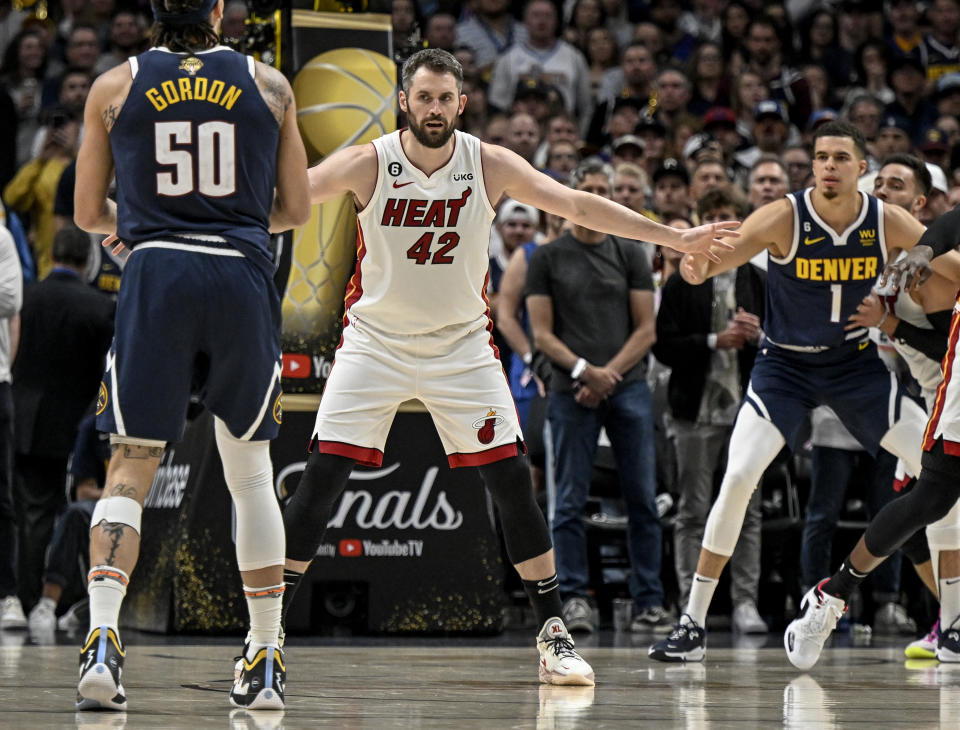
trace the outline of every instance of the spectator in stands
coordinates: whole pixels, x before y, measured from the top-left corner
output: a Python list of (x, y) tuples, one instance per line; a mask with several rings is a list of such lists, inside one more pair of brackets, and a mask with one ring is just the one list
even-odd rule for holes
[(839, 61), (838, 28), (836, 13), (827, 8), (821, 8), (809, 16), (801, 30), (799, 59), (818, 64), (825, 68), (833, 83), (843, 86), (849, 83), (850, 79), (844, 77)]
[[(653, 350), (659, 360), (672, 368), (668, 389), (668, 401), (673, 420), (673, 441), (677, 455), (679, 498), (674, 534), (675, 560), (682, 605), (686, 604), (698, 559), (705, 523), (713, 498), (716, 475), (722, 473), (732, 425), (749, 380), (749, 375), (761, 336), (760, 328), (764, 310), (764, 273), (749, 262), (699, 286), (692, 286), (675, 274), (664, 283), (657, 319), (657, 341)], [(760, 490), (755, 491), (748, 505), (744, 525), (731, 562), (731, 592), (734, 630), (744, 633), (764, 633), (768, 630), (757, 609), (760, 569)], [(697, 212), (702, 222), (743, 219), (747, 210), (728, 190), (712, 190), (699, 199)]]
[(584, 52), (587, 61), (590, 78), (592, 97), (595, 104), (600, 97), (606, 80), (611, 72), (617, 70), (619, 55), (613, 33), (607, 27), (599, 27), (591, 30), (587, 36), (587, 44)]
[[(775, 155), (766, 154), (757, 159), (750, 171), (748, 191), (748, 201), (752, 210), (784, 197), (788, 192), (788, 172), (780, 158)], [(797, 189), (801, 189), (806, 186), (802, 182)]]
[(224, 10), (223, 19), (221, 23), (221, 33), (224, 38), (238, 40), (243, 38), (246, 33), (246, 22), (249, 14), (246, 2), (243, 0), (230, 0), (226, 4)]
[(744, 54), (743, 48), (750, 17), (750, 13), (744, 3), (737, 0), (733, 0), (726, 4), (721, 17), (722, 27), (722, 46), (725, 58), (728, 63), (736, 56), (742, 61)]
[(754, 110), (760, 102), (770, 97), (769, 88), (760, 74), (749, 70), (745, 70), (734, 78), (731, 95), (732, 108), (737, 116), (737, 131), (746, 140), (753, 140)]
[(672, 127), (678, 116), (687, 112), (687, 104), (691, 98), (691, 82), (684, 72), (678, 68), (666, 68), (659, 73), (656, 80), (657, 104), (657, 116), (668, 129)]
[(592, 110), (592, 99), (588, 69), (582, 53), (565, 41), (558, 39), (557, 9), (550, 0), (528, 0), (524, 10), (524, 24), (527, 31), (527, 40), (517, 42), (502, 54), (495, 64), (491, 76), (489, 99), (491, 103), (502, 109), (510, 109), (518, 82), (530, 78), (537, 78), (557, 89), (562, 97), (565, 109), (575, 114), (587, 124)]
[(567, 22), (562, 34), (563, 39), (586, 55), (587, 51), (589, 32), (597, 28), (606, 29), (606, 12), (600, 0), (575, 0)]
[(917, 148), (921, 159), (938, 166), (946, 171), (950, 166), (950, 154), (951, 148), (947, 133), (935, 127), (930, 127), (925, 131)]
[(104, 367), (104, 359), (113, 336), (113, 300), (89, 287), (81, 278), (90, 252), (90, 240), (86, 233), (74, 227), (58, 231), (53, 243), (53, 268), (45, 279), (25, 287), (20, 345), (13, 369), (13, 389), (16, 443), (15, 470), (15, 499), (18, 527), (18, 594), (28, 611), (40, 597), (44, 555), (53, 531), (55, 518), (64, 505), (67, 458), (75, 443), (79, 421), (96, 397)]
[[(529, 205), (507, 198), (500, 205), (494, 224), (502, 242), (500, 249), (489, 261), (489, 277), (487, 295), (491, 310), (495, 312), (502, 276), (515, 250), (523, 244), (535, 238), (540, 218), (539, 211)], [(494, 340), (501, 353), (501, 361), (505, 369), (509, 368), (512, 352), (508, 342), (497, 329), (494, 333)]]
[(691, 200), (700, 201), (707, 192), (719, 189), (729, 191), (731, 182), (727, 169), (721, 160), (708, 158), (697, 163), (692, 174), (689, 192)]
[(469, 101), (458, 119), (458, 128), (463, 131), (474, 135), (483, 138), (484, 132), (487, 122), (488, 109), (486, 92), (486, 88), (479, 82), (469, 77), (464, 77), (462, 88), (462, 93), (466, 95)]
[(506, 137), (504, 144), (510, 149), (531, 163), (535, 153), (540, 143), (540, 127), (532, 116), (523, 112), (519, 112), (510, 115)]
[(855, 76), (852, 87), (847, 90), (847, 97), (854, 97), (864, 93), (871, 95), (884, 105), (891, 103), (895, 97), (894, 93), (888, 84), (891, 55), (889, 48), (884, 42), (878, 39), (870, 39), (858, 48), (854, 58), (854, 72)]
[(653, 175), (653, 209), (661, 221), (677, 218), (690, 218), (689, 184), (690, 180), (687, 168), (675, 158), (666, 158)]
[(910, 123), (909, 137), (913, 140), (918, 139), (922, 130), (934, 122), (936, 110), (927, 103), (924, 97), (926, 82), (924, 65), (914, 56), (903, 56), (894, 60), (891, 65), (890, 84), (896, 98), (885, 107), (884, 114), (905, 117)]
[(782, 103), (771, 99), (760, 102), (754, 110), (754, 121), (753, 136), (755, 145), (739, 152), (735, 156), (738, 162), (745, 167), (752, 167), (755, 161), (763, 154), (771, 154), (778, 155), (782, 154), (790, 135), (789, 119)]
[[(644, 377), (648, 351), (654, 340), (653, 282), (646, 257), (638, 244), (575, 226), (571, 231), (533, 252), (529, 262), (526, 289), (528, 310), (535, 344), (551, 361), (548, 409), (556, 487), (551, 521), (561, 594), (564, 599), (563, 618), (570, 630), (592, 631), (594, 624), (588, 598), (590, 587), (582, 516), (590, 488), (591, 474), (601, 427), (605, 427), (616, 457), (618, 478), (628, 514), (628, 548), (631, 564), (630, 590), (637, 610), (635, 626), (653, 630), (669, 627), (669, 618), (663, 608), (663, 590), (659, 579), (661, 546), (660, 522), (654, 499), (656, 491), (651, 396)], [(613, 169), (598, 160), (585, 160), (571, 178), (571, 187), (611, 198), (613, 183)]]
[(17, 593), (18, 587), (16, 565), (17, 532), (13, 492), (14, 418), (11, 379), (11, 364), (16, 355), (18, 345), (22, 299), (22, 279), (20, 263), (12, 234), (5, 226), (0, 225), (0, 629), (21, 628), (26, 625), (23, 608)]
[(886, 19), (889, 24), (890, 30), (885, 40), (889, 51), (894, 55), (914, 55), (920, 57), (922, 52), (920, 48), (923, 43), (923, 36), (919, 28), (919, 21), (920, 15), (917, 0), (890, 0), (887, 5)]
[(44, 101), (49, 103), (56, 96), (57, 88), (56, 83), (50, 81), (56, 79), (65, 67), (87, 70), (92, 76), (100, 56), (101, 46), (97, 28), (92, 24), (85, 22), (74, 22), (66, 39), (64, 54), (64, 62), (53, 64), (48, 75), (48, 82), (44, 88)]
[(544, 126), (545, 131), (543, 139), (534, 157), (534, 167), (542, 168), (547, 165), (547, 155), (551, 144), (560, 141), (567, 141), (578, 147), (579, 139), (577, 121), (573, 116), (564, 111), (559, 111), (548, 118)]
[(926, 76), (928, 80), (935, 81), (945, 74), (960, 70), (960, 47), (957, 42), (960, 25), (960, 0), (933, 0), (927, 11), (931, 32), (924, 37), (923, 52), (923, 60), (926, 66)]
[(518, 112), (529, 114), (536, 122), (538, 126), (542, 127), (557, 108), (556, 100), (556, 91), (536, 78), (529, 78), (519, 82), (515, 91), (513, 103), (510, 111), (513, 115)]
[(94, 69), (96, 75), (127, 61), (127, 59), (141, 52), (144, 48), (145, 29), (141, 24), (139, 16), (131, 10), (120, 7), (112, 16), (109, 28), (109, 50), (99, 58)]
[(768, 16), (760, 16), (751, 20), (746, 36), (746, 49), (748, 53), (748, 68), (758, 74), (768, 86), (772, 98), (785, 103), (789, 109), (789, 120), (799, 127), (805, 126), (812, 110), (808, 83), (799, 72), (787, 66), (776, 22)]
[(453, 52), (456, 39), (456, 19), (452, 14), (445, 12), (437, 12), (429, 17), (426, 21), (424, 37), (428, 47), (434, 47)]
[(59, 110), (59, 116), (51, 121), (38, 155), (21, 168), (3, 191), (4, 202), (12, 209), (30, 216), (30, 227), (39, 278), (44, 278), (52, 266), (51, 249), (56, 228), (54, 219), (53, 206), (58, 181), (63, 170), (76, 155), (79, 131), (79, 123), (64, 110)]
[(729, 87), (725, 85), (725, 69), (721, 47), (717, 43), (708, 42), (700, 44), (691, 58), (689, 75), (692, 86), (692, 95), (687, 107), (690, 112), (696, 115), (703, 115), (712, 107), (729, 103), (728, 96)]
[(611, 164), (615, 167), (623, 163), (628, 163), (639, 164), (643, 157), (645, 146), (643, 141), (635, 135), (627, 134), (616, 138), (611, 145)]
[[(70, 613), (79, 613), (86, 604), (85, 592), (88, 567), (90, 523), (94, 508), (101, 495), (110, 454), (109, 435), (96, 431), (95, 415), (90, 414), (81, 421), (70, 461), (70, 502), (57, 521), (45, 562), (41, 597), (29, 614), (28, 623), (31, 638), (38, 644), (53, 643), (54, 633), (58, 625), (56, 611), (63, 597), (73, 603)], [(64, 620), (62, 628), (67, 629), (69, 624)]]
[(803, 189), (808, 178), (812, 172), (812, 160), (809, 150), (804, 146), (799, 145), (788, 147), (780, 156), (787, 173), (787, 192)]
[(909, 154), (913, 147), (910, 135), (911, 126), (909, 120), (903, 117), (894, 115), (885, 115), (881, 121), (875, 146), (877, 157), (882, 160), (894, 154)]
[[(13, 38), (5, 51), (0, 69), (0, 82), (10, 96), (16, 110), (16, 166), (23, 166), (30, 158), (30, 144), (38, 125), (38, 117), (41, 106), (41, 86), (46, 72), (47, 60), (46, 51), (41, 35), (35, 31), (21, 31)], [(12, 134), (13, 130), (8, 129), (3, 135)]]
[(559, 181), (566, 184), (572, 171), (580, 164), (581, 157), (576, 144), (565, 139), (559, 139), (549, 145), (546, 164), (544, 171)]
[(960, 72), (953, 72), (942, 76), (936, 81), (934, 99), (938, 115), (954, 117), (960, 116)]
[(666, 146), (666, 128), (656, 117), (643, 116), (635, 127), (634, 132), (644, 143), (644, 154), (642, 166), (651, 178), (666, 156), (665, 152)]
[(525, 26), (514, 19), (510, 13), (510, 0), (474, 0), (471, 6), (471, 15), (456, 26), (456, 41), (458, 46), (465, 46), (473, 51), (475, 65), (482, 74), (488, 74), (499, 57), (515, 44), (524, 42), (527, 38), (527, 30)]
[(487, 120), (482, 138), (486, 142), (503, 146), (508, 146), (508, 142), (510, 125), (510, 117), (501, 113), (490, 114)]
[(916, 215), (917, 219), (925, 225), (929, 226), (938, 217), (950, 209), (947, 195), (949, 191), (949, 186), (947, 178), (942, 168), (927, 161), (926, 166), (931, 178), (931, 186), (926, 203)]

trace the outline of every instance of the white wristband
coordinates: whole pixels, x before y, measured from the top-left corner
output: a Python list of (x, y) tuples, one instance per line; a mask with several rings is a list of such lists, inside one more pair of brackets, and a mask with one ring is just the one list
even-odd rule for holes
[(533, 355), (532, 351), (529, 351), (522, 355), (522, 360), (524, 364), (529, 366), (532, 363)]
[(585, 370), (587, 366), (587, 361), (581, 357), (576, 362), (570, 373), (571, 378), (575, 380), (579, 379)]

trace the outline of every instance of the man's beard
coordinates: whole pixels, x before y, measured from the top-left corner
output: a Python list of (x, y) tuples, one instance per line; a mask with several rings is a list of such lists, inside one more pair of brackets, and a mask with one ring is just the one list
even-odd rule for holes
[[(434, 118), (428, 120), (424, 120), (424, 124), (418, 124), (412, 117), (408, 116), (408, 126), (410, 130), (419, 143), (426, 147), (437, 149), (443, 147), (454, 133), (455, 127), (453, 124), (448, 124), (446, 120)], [(442, 130), (430, 130), (425, 126), (427, 121), (438, 121), (442, 122), (444, 126)]]

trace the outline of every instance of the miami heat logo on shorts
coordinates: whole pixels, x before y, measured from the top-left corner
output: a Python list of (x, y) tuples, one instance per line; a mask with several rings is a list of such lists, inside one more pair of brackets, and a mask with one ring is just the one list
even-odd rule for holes
[(108, 400), (108, 392), (105, 384), (101, 382), (98, 393), (96, 407), (96, 415), (100, 415), (106, 408)]
[(492, 443), (495, 437), (495, 427), (503, 423), (505, 420), (503, 416), (497, 414), (491, 407), (485, 417), (475, 420), (472, 427), (478, 430), (478, 441), (483, 444), (488, 444)]
[(282, 424), (282, 415), (283, 417), (282, 408), (282, 392), (278, 394), (278, 395), (273, 406), (272, 413), (274, 419), (277, 424)]

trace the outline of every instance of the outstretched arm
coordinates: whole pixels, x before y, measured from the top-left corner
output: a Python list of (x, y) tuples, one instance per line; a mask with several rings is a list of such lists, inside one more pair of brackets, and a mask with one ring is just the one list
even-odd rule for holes
[[(895, 247), (909, 249), (907, 256), (887, 265), (880, 280), (880, 287), (901, 287), (908, 291), (915, 290), (929, 278), (932, 272), (930, 261), (960, 245), (960, 208), (955, 208), (937, 218), (925, 232), (912, 227), (893, 211), (885, 206), (885, 223), (887, 230), (888, 249)], [(911, 238), (916, 245), (912, 245)]]
[(334, 152), (317, 165), (308, 170), (310, 200), (312, 204), (322, 203), (352, 192), (359, 207), (363, 209), (369, 201), (376, 185), (378, 171), (376, 150), (372, 144), (365, 144), (350, 147)]
[(728, 250), (733, 248), (725, 239), (738, 237), (736, 222), (710, 224), (687, 230), (676, 229), (657, 223), (634, 211), (610, 200), (590, 193), (572, 190), (533, 168), (518, 155), (502, 147), (484, 144), (482, 149), (485, 184), (492, 204), (496, 203), (502, 194), (564, 218), (586, 228), (619, 236), (661, 244), (684, 253), (700, 254), (714, 260), (719, 260), (718, 255), (710, 249)]
[(689, 283), (696, 285), (702, 283), (716, 274), (741, 266), (763, 250), (768, 249), (775, 255), (782, 256), (788, 252), (793, 234), (793, 215), (791, 203), (786, 199), (781, 199), (763, 206), (752, 213), (744, 222), (740, 230), (740, 237), (733, 242), (732, 251), (723, 252), (719, 260), (707, 260), (686, 255), (681, 262), (680, 269), (681, 276)]

